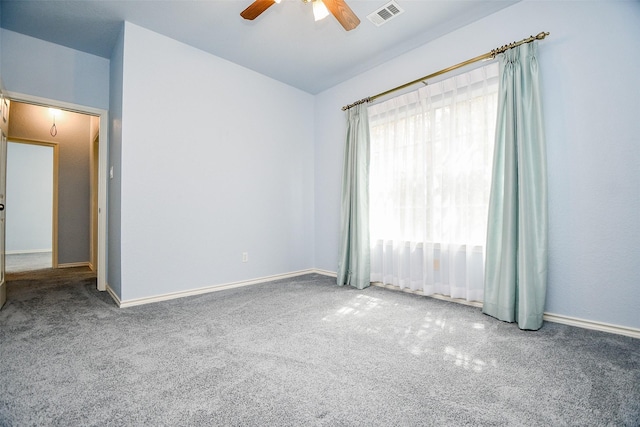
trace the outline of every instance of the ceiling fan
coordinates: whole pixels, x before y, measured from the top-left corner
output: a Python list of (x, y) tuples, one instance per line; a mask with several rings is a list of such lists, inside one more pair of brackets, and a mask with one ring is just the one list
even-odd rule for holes
[[(359, 26), (360, 20), (346, 3), (345, 0), (301, 0), (305, 3), (312, 3), (313, 5), (315, 19), (316, 21), (328, 15), (329, 11), (336, 18), (347, 32)], [(276, 3), (280, 3), (280, 0), (256, 0), (240, 14), (244, 19), (251, 20), (256, 18), (272, 5)]]

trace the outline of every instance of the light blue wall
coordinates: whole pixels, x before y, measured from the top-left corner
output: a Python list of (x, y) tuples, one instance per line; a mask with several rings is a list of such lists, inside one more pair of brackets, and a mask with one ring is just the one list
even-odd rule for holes
[(105, 109), (109, 109), (109, 60), (7, 30), (1, 29), (2, 53), (2, 78), (7, 91), (67, 102), (84, 106)]
[(6, 240), (6, 252), (52, 251), (52, 218), (53, 196), (53, 147), (9, 142), (7, 146), (7, 165)]
[[(316, 267), (335, 271), (337, 262), (340, 180), (344, 134), (344, 116), (339, 107), (486, 52), (492, 48), (543, 31), (550, 31), (550, 38), (540, 43), (539, 57), (542, 69), (543, 98), (547, 132), (550, 221), (550, 255), (547, 312), (631, 327), (640, 328), (639, 304), (640, 300), (640, 142), (640, 87), (638, 83), (640, 52), (631, 41), (640, 40), (640, 5), (637, 1), (607, 2), (534, 2), (524, 1), (450, 34), (316, 96), (315, 197)], [(606, 31), (593, 31), (596, 23)]]
[(121, 168), (122, 134), (123, 66), (124, 42), (124, 25), (110, 58), (110, 85), (109, 128), (109, 169), (113, 168), (113, 177), (108, 179), (108, 230), (107, 283), (117, 296), (121, 299)]
[[(229, 62), (127, 22), (124, 37), (121, 176), (121, 298), (127, 300), (291, 272), (313, 267), (313, 96)], [(249, 262), (242, 263), (242, 252), (249, 252)]]

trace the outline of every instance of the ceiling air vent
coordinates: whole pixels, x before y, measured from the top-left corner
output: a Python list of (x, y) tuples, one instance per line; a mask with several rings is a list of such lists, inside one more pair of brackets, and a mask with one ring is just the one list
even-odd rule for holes
[(395, 1), (391, 1), (379, 9), (368, 15), (367, 17), (371, 22), (377, 26), (380, 26), (395, 17), (404, 12), (400, 7)]

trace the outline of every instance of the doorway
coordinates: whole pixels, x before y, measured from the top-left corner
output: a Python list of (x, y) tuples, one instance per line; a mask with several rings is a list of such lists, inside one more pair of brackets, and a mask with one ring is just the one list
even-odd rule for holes
[[(32, 108), (38, 108), (47, 112), (48, 118), (37, 125), (35, 132), (40, 134), (26, 138), (18, 134), (17, 139), (25, 139), (33, 141), (44, 141), (56, 146), (59, 151), (58, 185), (59, 189), (58, 206), (59, 210), (58, 219), (54, 219), (54, 226), (57, 222), (59, 238), (53, 238), (52, 247), (52, 266), (65, 267), (87, 266), (94, 270), (97, 276), (97, 290), (106, 290), (106, 206), (107, 132), (107, 111), (48, 99), (12, 93), (7, 93), (13, 104), (24, 104)], [(68, 131), (70, 123), (65, 121), (65, 116), (82, 115), (88, 118), (90, 124), (83, 128), (86, 153), (81, 156), (86, 160), (86, 179), (83, 184), (65, 189), (66, 195), (62, 193), (63, 179), (68, 179), (68, 172), (64, 171), (63, 134)], [(86, 209), (62, 211), (65, 196), (66, 202), (80, 196), (86, 199)], [(20, 115), (15, 113), (12, 107), (9, 119), (10, 139), (16, 139), (16, 135), (12, 132), (14, 121), (20, 119)], [(78, 221), (82, 223), (84, 236), (79, 236), (69, 228)], [(56, 109), (60, 115), (52, 119), (50, 109)], [(82, 249), (69, 245), (82, 240)], [(77, 212), (82, 212), (83, 218), (78, 218)], [(77, 159), (72, 159), (70, 163), (76, 163)]]
[(7, 273), (13, 273), (51, 268), (55, 267), (57, 234), (57, 181), (58, 147), (54, 144), (9, 140), (7, 146), (7, 197), (6, 224), (6, 253), (5, 264)]

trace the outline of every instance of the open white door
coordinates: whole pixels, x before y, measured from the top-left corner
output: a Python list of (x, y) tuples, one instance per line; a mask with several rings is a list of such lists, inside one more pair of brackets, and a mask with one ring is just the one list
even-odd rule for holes
[(7, 148), (7, 140), (4, 131), (0, 128), (0, 309), (6, 301), (5, 259), (5, 200), (6, 182)]

